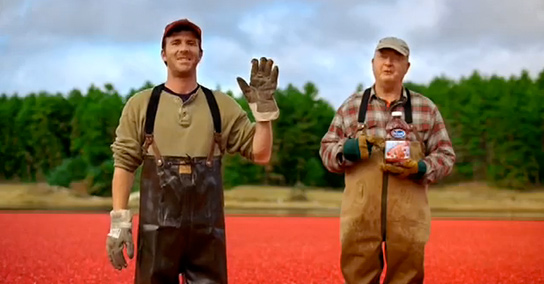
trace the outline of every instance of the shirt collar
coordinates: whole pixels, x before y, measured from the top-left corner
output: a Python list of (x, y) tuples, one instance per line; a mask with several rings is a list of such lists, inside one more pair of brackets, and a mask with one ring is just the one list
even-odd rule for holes
[[(374, 99), (379, 99), (378, 95), (377, 97), (374, 87), (375, 89), (375, 85), (372, 85), (371, 88), (370, 99), (376, 98)], [(407, 96), (406, 89), (403, 85), (402, 90), (401, 102), (402, 101), (406, 101), (408, 97)]]
[(193, 101), (196, 97), (201, 91), (201, 85), (197, 83), (197, 87), (192, 91), (187, 94), (180, 94), (176, 93), (169, 89), (165, 87), (164, 90), (166, 92), (171, 95), (182, 98), (182, 99), (184, 102), (184, 104), (187, 104)]

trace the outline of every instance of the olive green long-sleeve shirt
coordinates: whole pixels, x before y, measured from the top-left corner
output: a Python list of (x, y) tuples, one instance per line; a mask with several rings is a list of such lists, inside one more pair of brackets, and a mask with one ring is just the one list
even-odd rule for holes
[[(163, 90), (161, 94), (154, 127), (154, 140), (162, 156), (178, 156), (207, 157), (213, 138), (213, 119), (203, 90), (200, 86), (196, 93), (183, 103), (181, 97)], [(145, 136), (144, 126), (147, 106), (153, 89), (146, 89), (136, 94), (129, 99), (123, 109), (116, 132), (116, 137), (111, 146), (113, 152), (114, 166), (133, 172), (140, 166), (144, 158), (143, 151)], [(219, 91), (213, 91), (221, 114), (222, 130), (222, 146), (229, 154), (238, 153), (248, 159), (253, 160), (252, 146), (255, 129), (255, 123), (251, 122), (246, 113), (236, 101), (235, 99)], [(153, 149), (149, 146), (147, 155), (153, 155)], [(214, 155), (221, 155), (216, 146)]]

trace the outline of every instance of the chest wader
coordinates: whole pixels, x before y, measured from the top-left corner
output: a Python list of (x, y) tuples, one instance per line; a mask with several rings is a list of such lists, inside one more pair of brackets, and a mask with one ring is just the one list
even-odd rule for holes
[[(424, 250), (430, 234), (430, 209), (428, 204), (426, 187), (409, 179), (401, 179), (383, 172), (380, 168), (380, 164), (384, 162), (384, 156), (383, 149), (371, 153), (369, 159), (358, 163), (346, 170), (345, 175), (345, 190), (343, 196), (341, 208), (341, 269), (346, 283), (353, 284), (380, 283), (380, 277), (385, 264), (386, 268), (385, 283), (423, 283), (424, 273)], [(418, 160), (424, 157), (423, 143), (420, 139), (416, 129), (411, 125), (412, 129), (409, 139), (411, 140), (411, 155), (413, 159)], [(371, 89), (367, 89), (363, 96), (358, 119), (360, 124), (359, 131), (368, 131), (364, 122)], [(411, 101), (409, 92), (406, 88), (408, 99), (404, 107), (406, 120), (408, 124), (412, 123)]]
[[(140, 215), (138, 233), (135, 284), (164, 284), (179, 283), (180, 274), (183, 275), (184, 283), (227, 283), (227, 271), (223, 193), (221, 169), (221, 157), (213, 157), (216, 143), (223, 154), (220, 142), (221, 132), (221, 123), (219, 110), (212, 91), (203, 87), (212, 116), (214, 125), (214, 137), (207, 157), (190, 157), (162, 156), (153, 140), (153, 130), (160, 94), (164, 86), (162, 83), (154, 88), (148, 105), (145, 126), (144, 160), (140, 186)], [(153, 156), (147, 155), (147, 150), (150, 145), (153, 150)], [(177, 141), (168, 141), (169, 144)]]

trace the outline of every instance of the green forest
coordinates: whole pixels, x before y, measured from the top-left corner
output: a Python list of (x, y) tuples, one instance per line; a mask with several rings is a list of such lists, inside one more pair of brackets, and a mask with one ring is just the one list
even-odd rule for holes
[[(434, 101), (443, 115), (457, 155), (454, 173), (441, 183), (468, 181), (482, 181), (498, 187), (517, 189), (528, 189), (540, 186), (544, 174), (544, 69), (533, 79), (526, 70), (511, 77), (483, 76), (476, 71), (469, 75), (455, 80), (444, 76), (437, 77), (427, 84), (404, 83), (411, 90), (420, 92)], [(87, 184), (89, 193), (95, 195), (110, 196), (113, 162), (110, 148), (122, 109), (128, 98), (139, 91), (153, 86), (149, 81), (137, 89), (133, 89), (127, 94), (120, 94), (111, 83), (100, 87), (93, 85), (84, 91), (75, 89), (66, 94), (58, 93), (3, 94), (0, 98), (0, 180), (27, 182), (45, 181), (52, 185), (69, 187), (72, 182), (83, 181)], [(336, 109), (319, 95), (318, 85), (309, 82), (300, 88), (292, 85), (277, 90), (276, 97), (281, 113), (280, 117), (274, 124), (274, 148), (272, 162), (267, 166), (254, 165), (237, 155), (224, 157), (224, 184), (227, 189), (239, 185), (264, 184), (271, 185), (321, 187), (341, 190), (343, 185), (343, 176), (326, 172), (319, 157), (320, 140), (326, 132), (335, 113)], [(238, 101), (253, 119), (245, 99), (236, 97)], [(354, 86), (354, 91), (361, 91), (365, 86)], [(133, 190), (138, 190), (138, 176)], [(232, 91), (224, 91), (232, 96)]]

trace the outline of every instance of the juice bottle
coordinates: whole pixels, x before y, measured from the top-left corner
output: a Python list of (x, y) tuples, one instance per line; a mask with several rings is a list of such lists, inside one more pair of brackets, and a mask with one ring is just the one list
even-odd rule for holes
[(385, 158), (386, 162), (395, 163), (404, 161), (410, 158), (410, 141), (408, 140), (408, 136), (410, 132), (410, 127), (402, 118), (402, 112), (398, 111), (393, 111), (392, 116), (390, 120), (386, 126), (385, 149)]

